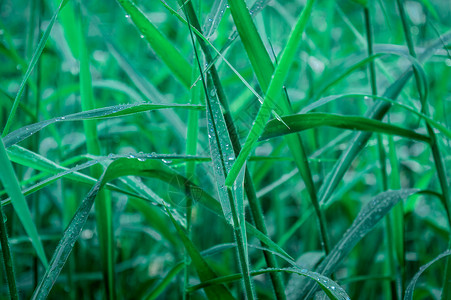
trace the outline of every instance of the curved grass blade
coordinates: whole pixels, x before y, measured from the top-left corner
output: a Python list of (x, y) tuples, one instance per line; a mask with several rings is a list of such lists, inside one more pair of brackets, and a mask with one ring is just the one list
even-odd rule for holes
[(148, 111), (171, 108), (177, 108), (199, 110), (203, 110), (205, 107), (201, 105), (181, 104), (164, 104), (142, 103), (132, 104), (118, 105), (95, 109), (89, 110), (38, 122), (16, 130), (3, 138), (6, 148), (7, 148), (20, 142), (46, 127), (52, 124), (59, 122), (77, 121), (101, 119), (125, 116)]
[[(101, 180), (99, 180), (85, 199), (67, 229), (56, 250), (52, 259), (51, 266), (47, 271), (38, 288), (35, 292), (34, 299), (42, 299), (46, 297), (50, 291), (57, 277), (69, 255), (74, 244), (78, 238), (85, 221), (87, 217), (87, 213), (91, 208), (98, 190), (110, 181), (118, 177), (131, 175), (136, 176), (142, 176), (155, 178), (171, 184), (176, 188), (183, 192), (187, 192), (201, 204), (219, 216), (223, 216), (220, 205), (217, 200), (210, 196), (204, 190), (173, 170), (161, 161), (157, 160), (151, 160), (141, 161), (141, 158), (119, 158), (110, 164), (105, 172)], [(260, 232), (246, 221), (246, 228), (248, 232), (256, 237), (264, 243), (273, 251), (288, 259), (292, 259), (287, 253), (265, 235)]]
[[(343, 300), (350, 300), (350, 298), (347, 294), (344, 289), (332, 280), (316, 272), (310, 271), (306, 269), (295, 268), (275, 268), (252, 271), (251, 274), (253, 276), (270, 273), (277, 272), (281, 272), (300, 275), (311, 279), (318, 284), (318, 285), (326, 294), (330, 299)], [(230, 275), (216, 278), (191, 287), (189, 291), (194, 291), (201, 288), (205, 288), (206, 286), (213, 285), (222, 284), (239, 280), (242, 275), (240, 274), (234, 274)]]
[(313, 7), (314, 0), (308, 0), (296, 24), (291, 33), (286, 46), (283, 51), (280, 61), (275, 70), (267, 91), (265, 96), (265, 100), (260, 108), (257, 116), (244, 145), (237, 159), (233, 165), (226, 179), (225, 184), (226, 186), (231, 187), (251, 152), (255, 147), (259, 137), (263, 133), (264, 127), (270, 116), (271, 111), (275, 106), (275, 102), (279, 95), (286, 77), (288, 74), (289, 68), (294, 58), (298, 46), (302, 38), (302, 34), (305, 28)]
[(304, 130), (324, 126), (329, 126), (346, 129), (354, 130), (358, 130), (383, 133), (402, 136), (411, 139), (419, 140), (429, 143), (430, 141), (429, 137), (417, 133), (413, 131), (372, 119), (355, 116), (347, 116), (324, 113), (309, 113), (283, 117), (284, 122), (290, 127), (288, 128), (277, 120), (271, 120), (267, 125), (259, 140), (264, 140)]
[(420, 267), (419, 271), (417, 272), (411, 280), (405, 291), (404, 300), (411, 300), (413, 299), (414, 291), (416, 283), (421, 275), (425, 271), (433, 264), (439, 260), (446, 257), (451, 255), (451, 250), (447, 250), (439, 255), (435, 258), (426, 264)]
[[(109, 50), (117, 61), (119, 65), (133, 83), (146, 98), (147, 100), (151, 99), (153, 100), (150, 102), (165, 103), (167, 100), (151, 82), (142, 74), (137, 69), (116, 44), (107, 37), (107, 33), (99, 25), (100, 30)], [(164, 110), (160, 112), (165, 119), (170, 119), (175, 131), (182, 140), (186, 132), (185, 125), (177, 114), (170, 110)]]
[[(168, 273), (152, 290), (145, 299), (152, 300), (150, 299), (155, 299), (164, 291), (165, 287), (167, 287), (171, 280), (178, 273), (183, 269), (185, 262), (182, 261), (176, 264)], [(201, 251), (200, 253), (202, 257), (212, 256), (213, 255), (222, 252), (226, 250), (235, 248), (237, 246), (234, 244), (228, 243), (226, 244), (221, 244), (205, 250)]]
[[(99, 239), (102, 270), (104, 281), (104, 286), (107, 299), (116, 299), (115, 268), (114, 258), (115, 254), (113, 226), (112, 215), (113, 215), (111, 194), (106, 190), (100, 190), (96, 197), (95, 206), (97, 231)], [(94, 101), (94, 97), (90, 67), (89, 49), (86, 44), (86, 33), (85, 35), (86, 17), (82, 13), (79, 2), (77, 2), (74, 9), (77, 16), (75, 19), (80, 69), (79, 77), (81, 106), (83, 111), (95, 109), (96, 105)], [(86, 139), (86, 145), (88, 153), (95, 155), (101, 155), (101, 150), (99, 138), (97, 130), (97, 120), (83, 120), (83, 126)], [(98, 179), (104, 173), (101, 165), (95, 164), (90, 169), (91, 176)]]
[[(2, 252), (2, 256), (6, 275), (6, 279), (8, 284), (10, 297), (15, 300), (18, 299), (18, 294), (14, 269), (9, 240), (8, 241), (7, 231), (5, 223), (5, 217), (3, 213), (3, 207), (0, 203), (0, 239)], [(3, 144), (0, 140), (0, 162), (2, 162), (2, 165), (9, 163), (5, 149)], [(11, 188), (12, 188), (11, 183), (8, 183), (8, 179), (3, 177), (9, 173), (7, 170), (5, 173), (1, 172), (0, 177), (0, 181), (10, 192), (12, 195)], [(11, 181), (15, 179), (14, 177), (11, 177)]]
[(203, 32), (204, 32), (207, 39), (211, 37), (214, 33), (218, 26), (225, 12), (228, 7), (228, 1), (226, 0), (216, 0), (213, 5), (209, 14), (208, 15), (204, 24), (205, 24)]
[(451, 131), (444, 125), (438, 122), (432, 118), (423, 113), (416, 110), (416, 109), (404, 104), (397, 102), (385, 97), (363, 94), (344, 94), (340, 95), (333, 95), (322, 98), (304, 107), (298, 114), (304, 114), (320, 107), (326, 104), (340, 99), (349, 98), (362, 98), (364, 99), (371, 98), (384, 101), (389, 103), (394, 106), (402, 108), (414, 114), (423, 119), (433, 127), (438, 130), (448, 138), (451, 139)]
[[(201, 281), (207, 281), (218, 277), (204, 259), (199, 251), (195, 246), (190, 239), (186, 234), (183, 229), (175, 220), (169, 210), (167, 210), (169, 216), (180, 238), (192, 260), (192, 262), (196, 269), (198, 274)], [(229, 290), (224, 285), (220, 285), (215, 287), (206, 287), (205, 291), (209, 299), (234, 299)]]
[(179, 79), (184, 86), (189, 88), (191, 85), (191, 73), (192, 67), (174, 46), (169, 41), (150, 21), (144, 14), (132, 1), (126, 0), (118, 0), (118, 2), (124, 9), (138, 29), (158, 55), (172, 71), (175, 76)]
[[(418, 190), (414, 189), (405, 189), (403, 190), (389, 191), (381, 193), (375, 197), (367, 204), (363, 207), (348, 230), (347, 230), (342, 238), (320, 264), (315, 271), (325, 276), (329, 276), (333, 273), (335, 269), (339, 267), (344, 258), (348, 256), (351, 251), (363, 237), (367, 235), (378, 223), (399, 201), (404, 199), (413, 194), (418, 193)], [(313, 295), (316, 289), (311, 283), (307, 283), (304, 287), (300, 294), (300, 299), (306, 299)]]
[(145, 299), (149, 300), (153, 300), (158, 298), (161, 294), (168, 286), (171, 282), (174, 277), (178, 275), (178, 273), (184, 269), (185, 267), (184, 263), (177, 263), (167, 274), (150, 293)]
[[(235, 161), (235, 154), (223, 113), (222, 113), (214, 80), (211, 74), (207, 76), (208, 86), (203, 74), (201, 74), (204, 91), (206, 97), (207, 125), (210, 148), (210, 152), (214, 168), (214, 173), (217, 185), (219, 197), (225, 218), (234, 229), (234, 234), (237, 244), (239, 262), (243, 278), (246, 295), (249, 300), (256, 298), (252, 281), (250, 275), (250, 267), (247, 249), (247, 243), (244, 219), (240, 218), (239, 211), (239, 200), (234, 196), (231, 188), (225, 186), (225, 181), (231, 167), (231, 162)], [(195, 44), (191, 27), (189, 27), (191, 40), (193, 45), (197, 63), (200, 71), (202, 70), (200, 61)], [(233, 185), (233, 191), (240, 189), (243, 182), (237, 183)], [(187, 10), (185, 8), (185, 15)]]
[[(162, 162), (154, 160), (148, 160), (143, 162), (134, 158), (121, 158), (114, 161), (109, 165), (95, 185), (92, 188), (80, 206), (66, 230), (55, 251), (49, 266), (39, 285), (34, 292), (32, 299), (44, 299), (47, 297), (72, 250), (75, 243), (78, 239), (97, 195), (101, 188), (108, 182), (119, 177), (132, 175), (137, 176), (155, 177), (164, 181), (183, 186), (183, 190), (187, 192), (187, 186), (192, 187), (188, 181), (173, 171)], [(199, 190), (188, 190), (191, 196), (199, 195)]]
[(10, 112), (6, 123), (2, 133), (2, 137), (5, 137), (9, 130), (20, 102), (20, 100), (25, 88), (25, 86), (33, 70), (37, 63), (49, 37), (51, 31), (60, 11), (65, 5), (69, 0), (62, 0), (59, 5), (58, 8), (52, 17), (42, 37), (37, 46), (37, 48), (34, 53), (28, 66), (27, 70), (21, 83)]
[(385, 56), (390, 55), (394, 55), (398, 56), (403, 57), (410, 61), (412, 65), (418, 70), (421, 75), (422, 89), (423, 93), (427, 95), (427, 90), (428, 88), (426, 75), (424, 69), (419, 61), (414, 57), (405, 52), (393, 47), (389, 46), (385, 47), (374, 54), (368, 56), (348, 68), (342, 73), (337, 76), (325, 84), (316, 95), (321, 95), (330, 88), (346, 78), (357, 70), (368, 64), (372, 65), (376, 59)]
[[(251, 17), (253, 12), (248, 10), (244, 1), (236, 0), (238, 1), (229, 1), (232, 14), (243, 44), (261, 88), (266, 95), (271, 92), (269, 88), (273, 79), (271, 76), (276, 74), (272, 61), (254, 24)], [(299, 135), (287, 135), (285, 140), (289, 148), (294, 161), (304, 182), (319, 221), (320, 236), (326, 253), (329, 251), (329, 245), (325, 219), (320, 208), (318, 203), (315, 185), (313, 181), (310, 167), (303, 143)], [(278, 114), (292, 114), (293, 112), (288, 97), (284, 94), (280, 101), (274, 104), (274, 113), (277, 119), (287, 127), (289, 127)], [(296, 39), (301, 40), (301, 35), (304, 27), (309, 16), (309, 10), (311, 10), (311, 4), (307, 3), (295, 28), (299, 24), (298, 31)], [(276, 297), (280, 299), (285, 299), (284, 287), (279, 274), (273, 274), (272, 277), (275, 288)], [(274, 86), (274, 93), (271, 97), (279, 97), (282, 90), (280, 85), (278, 94)], [(285, 62), (281, 61), (281, 68), (285, 68), (288, 73), (288, 66), (291, 62), (284, 66)], [(257, 1), (257, 7), (265, 1)], [(292, 47), (293, 54), (297, 47)], [(286, 49), (290, 49), (288, 43)], [(293, 41), (293, 46), (297, 43)], [(282, 82), (286, 79), (282, 78)], [(260, 109), (263, 109), (263, 104)]]
[(2, 140), (0, 143), (0, 161), (2, 168), (0, 175), (0, 179), (6, 191), (11, 198), (14, 209), (27, 234), (30, 238), (33, 246), (39, 258), (44, 266), (47, 267), (48, 263), (43, 246), (33, 220), (27, 203), (21, 191), (19, 183), (10, 160), (9, 159)]
[[(354, 137), (350, 143), (350, 145), (342, 154), (340, 158), (324, 181), (319, 192), (320, 198), (320, 202), (324, 203), (329, 199), (348, 169), (352, 162), (359, 153), (370, 138), (373, 133), (365, 132), (359, 132)], [(396, 99), (402, 90), (404, 86), (413, 74), (413, 72), (410, 67), (400, 76), (398, 80), (387, 88), (383, 95), (385, 98)], [(386, 102), (378, 102), (369, 109), (366, 116), (377, 120), (381, 120), (391, 107), (391, 104)], [(437, 48), (441, 47), (444, 42), (451, 40), (451, 32), (448, 32), (431, 44), (425, 51), (419, 59), (420, 62), (425, 60), (431, 56)]]

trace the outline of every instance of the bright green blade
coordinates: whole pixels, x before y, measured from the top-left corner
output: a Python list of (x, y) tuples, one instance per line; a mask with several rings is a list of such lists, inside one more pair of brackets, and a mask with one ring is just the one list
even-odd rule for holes
[(283, 117), (284, 122), (289, 126), (289, 128), (275, 119), (270, 121), (265, 128), (265, 130), (259, 140), (264, 140), (317, 127), (326, 126), (354, 130), (358, 130), (383, 133), (402, 136), (407, 138), (426, 142), (430, 142), (430, 139), (426, 136), (413, 131), (372, 119), (363, 117), (338, 115), (334, 114), (320, 113), (308, 113)]
[(280, 61), (275, 70), (264, 99), (265, 99), (260, 109), (243, 147), (237, 159), (233, 165), (226, 179), (225, 186), (232, 186), (241, 169), (252, 151), (253, 151), (260, 136), (263, 133), (264, 127), (270, 116), (271, 112), (276, 105), (276, 102), (279, 96), (290, 67), (296, 53), (297, 48), (302, 38), (302, 33), (303, 33), (312, 10), (314, 0), (309, 0), (303, 10), (296, 24), (291, 33), (286, 46), (281, 56)]
[(118, 0), (119, 4), (123, 7), (126, 12), (141, 33), (146, 39), (155, 51), (172, 71), (175, 76), (179, 79), (184, 86), (189, 88), (191, 85), (191, 66), (175, 47), (171, 43), (168, 38), (163, 35), (151, 22), (137, 6), (131, 0)]
[(0, 144), (0, 161), (2, 166), (2, 170), (0, 173), (0, 179), (6, 191), (11, 198), (14, 209), (27, 234), (31, 240), (32, 245), (35, 249), (38, 256), (43, 265), (47, 267), (48, 263), (42, 243), (33, 220), (27, 203), (22, 192), (11, 162), (8, 157), (3, 141)]

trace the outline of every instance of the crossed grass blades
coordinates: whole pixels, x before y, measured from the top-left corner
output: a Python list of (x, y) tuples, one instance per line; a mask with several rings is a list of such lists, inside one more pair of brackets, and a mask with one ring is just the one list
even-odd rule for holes
[(449, 185), (449, 107), (451, 66), (449, 5), (444, 1), (351, 1), (313, 0), (299, 1), (241, 0), (152, 2), (123, 0), (103, 5), (76, 0), (4, 1), (0, 4), (1, 93), (0, 194), (0, 238), (4, 271), (0, 298), (141, 299), (230, 299), (234, 298), (291, 299), (450, 299), (451, 273), (449, 244), (451, 219)]

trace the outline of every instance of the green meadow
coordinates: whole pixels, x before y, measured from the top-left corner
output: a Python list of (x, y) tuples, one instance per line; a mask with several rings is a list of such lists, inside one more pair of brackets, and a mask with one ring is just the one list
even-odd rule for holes
[(451, 5), (449, 1), (413, 0), (284, 0), (162, 0), (158, 1), (2, 0), (0, 4), (0, 238), (1, 246), (0, 299), (406, 299), (451, 299), (451, 193), (450, 189), (451, 87)]

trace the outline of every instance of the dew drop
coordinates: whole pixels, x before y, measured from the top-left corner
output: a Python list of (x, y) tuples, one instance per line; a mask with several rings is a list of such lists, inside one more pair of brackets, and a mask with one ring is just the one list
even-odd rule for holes
[(125, 15), (126, 18), (130, 18), (130, 15), (128, 14)]

